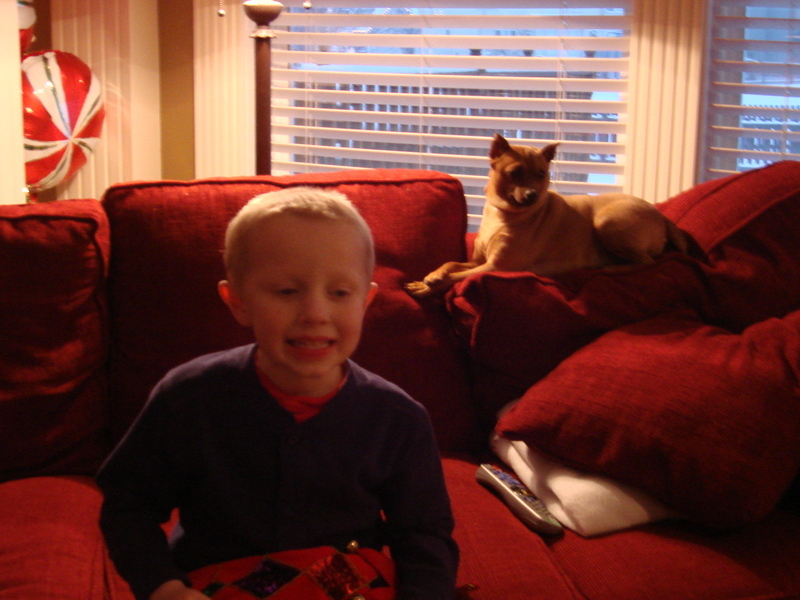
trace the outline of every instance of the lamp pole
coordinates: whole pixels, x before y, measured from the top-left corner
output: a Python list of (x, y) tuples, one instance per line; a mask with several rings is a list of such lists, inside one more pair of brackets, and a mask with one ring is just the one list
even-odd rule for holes
[(255, 94), (256, 128), (256, 175), (271, 175), (271, 39), (276, 36), (270, 27), (271, 22), (277, 18), (283, 8), (283, 3), (272, 0), (248, 0), (243, 3), (245, 14), (257, 25), (251, 36), (255, 41)]

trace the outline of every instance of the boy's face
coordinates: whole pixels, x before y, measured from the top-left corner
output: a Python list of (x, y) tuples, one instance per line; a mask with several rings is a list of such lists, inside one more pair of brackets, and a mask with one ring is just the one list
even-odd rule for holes
[(354, 351), (359, 341), (364, 313), (376, 290), (367, 271), (367, 247), (352, 224), (286, 214), (267, 218), (247, 240), (249, 264), (240, 282), (220, 282), (220, 294), (239, 323), (252, 328), (258, 345), (256, 363), (281, 390), (294, 395), (321, 396), (334, 390), (342, 379), (344, 362)]

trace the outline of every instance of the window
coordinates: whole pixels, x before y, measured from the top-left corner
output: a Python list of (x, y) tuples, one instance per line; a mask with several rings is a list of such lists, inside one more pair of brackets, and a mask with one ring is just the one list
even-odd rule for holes
[(530, 1), (510, 0), (491, 3), (432, 0), (401, 9), (369, 0), (330, 0), (315, 9), (289, 8), (275, 25), (279, 35), (273, 42), (273, 174), (347, 168), (402, 167), (440, 170), (458, 176), (464, 185), (473, 228), (479, 220), (488, 165), (486, 158), (492, 135), (498, 131), (514, 142), (540, 146), (557, 140), (560, 144), (554, 179), (562, 193), (620, 191), (624, 165), (627, 79), (631, 15), (631, 0), (544, 0), (531, 7)]
[(758, 167), (782, 159), (800, 160), (800, 0), (714, 0), (712, 6), (713, 13), (709, 47), (709, 59), (707, 96), (706, 139), (701, 181)]

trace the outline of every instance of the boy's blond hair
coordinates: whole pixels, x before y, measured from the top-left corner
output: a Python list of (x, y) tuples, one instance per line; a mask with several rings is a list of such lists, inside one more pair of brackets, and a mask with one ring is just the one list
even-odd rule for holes
[(311, 187), (292, 187), (256, 196), (244, 205), (227, 226), (225, 238), (224, 263), (228, 279), (232, 282), (240, 281), (248, 268), (248, 242), (253, 230), (266, 219), (283, 214), (288, 214), (315, 219), (325, 219), (351, 225), (362, 239), (366, 247), (365, 263), (368, 280), (371, 280), (376, 260), (373, 238), (369, 227), (356, 208), (345, 195), (335, 190)]

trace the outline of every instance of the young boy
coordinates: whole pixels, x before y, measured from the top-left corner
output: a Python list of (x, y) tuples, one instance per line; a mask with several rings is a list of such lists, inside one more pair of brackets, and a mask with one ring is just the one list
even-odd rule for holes
[[(224, 258), (228, 280), (219, 283), (219, 293), (239, 323), (253, 329), (256, 344), (200, 357), (173, 370), (156, 386), (142, 414), (97, 475), (105, 496), (100, 523), (116, 566), (139, 600), (201, 599), (207, 596), (189, 588), (186, 573), (205, 565), (282, 550), (328, 546), (343, 548), (352, 540), (376, 550), (387, 544), (397, 567), (397, 600), (451, 600), (459, 554), (452, 537), (453, 521), (432, 429), (426, 411), (397, 387), (349, 360), (359, 341), (363, 316), (378, 287), (371, 281), (375, 258), (372, 238), (366, 223), (346, 198), (337, 192), (308, 188), (291, 188), (253, 198), (228, 225)], [(180, 510), (180, 522), (168, 543), (160, 529), (175, 507)]]

